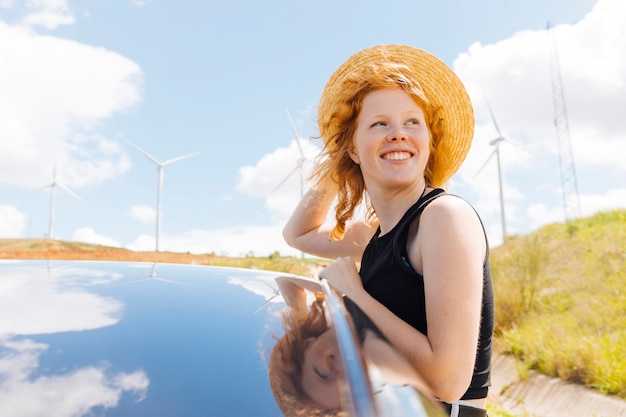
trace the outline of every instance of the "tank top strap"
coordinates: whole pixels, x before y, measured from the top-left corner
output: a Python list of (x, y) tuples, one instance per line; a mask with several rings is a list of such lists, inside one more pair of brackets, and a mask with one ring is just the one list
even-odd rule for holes
[(428, 204), (429, 204), (438, 197), (446, 193), (442, 188), (437, 188), (429, 193), (421, 197), (414, 205), (409, 208), (399, 223), (400, 224), (404, 227), (409, 223), (425, 209)]
[(446, 194), (442, 188), (437, 188), (429, 193), (421, 197), (414, 205), (409, 208), (400, 221), (397, 226), (393, 238), (393, 250), (394, 258), (404, 264), (409, 270), (413, 270), (408, 261), (406, 245), (409, 225), (415, 218), (419, 216), (426, 207), (434, 200), (442, 195)]

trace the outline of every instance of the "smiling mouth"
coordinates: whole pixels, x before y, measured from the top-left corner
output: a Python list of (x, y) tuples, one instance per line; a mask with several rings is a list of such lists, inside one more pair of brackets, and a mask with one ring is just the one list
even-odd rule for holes
[(413, 155), (409, 152), (403, 152), (405, 151), (401, 152), (394, 152), (388, 153), (383, 155), (382, 158), (386, 160), (403, 160), (408, 159)]

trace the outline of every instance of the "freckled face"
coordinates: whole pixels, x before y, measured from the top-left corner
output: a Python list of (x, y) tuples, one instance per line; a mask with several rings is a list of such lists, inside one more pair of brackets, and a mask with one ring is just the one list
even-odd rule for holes
[(339, 408), (341, 404), (339, 386), (344, 377), (336, 340), (334, 332), (331, 329), (319, 336), (308, 340), (308, 346), (304, 355), (304, 361), (302, 369), (302, 387), (306, 394), (315, 402), (328, 409), (332, 409)]
[(429, 145), (430, 135), (423, 112), (408, 94), (399, 88), (390, 88), (371, 92), (363, 99), (362, 108), (358, 118), (353, 150), (349, 153), (354, 162), (360, 165), (367, 188), (376, 186), (387, 187), (396, 187), (410, 185), (416, 183), (423, 184), (424, 172), (429, 156)]

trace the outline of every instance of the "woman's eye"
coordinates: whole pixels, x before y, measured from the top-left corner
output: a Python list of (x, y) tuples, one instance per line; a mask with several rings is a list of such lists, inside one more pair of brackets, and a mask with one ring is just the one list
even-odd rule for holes
[(420, 121), (418, 119), (415, 118), (407, 120), (406, 124), (409, 125), (416, 125), (420, 124)]
[(375, 122), (371, 125), (372, 127), (379, 126), (386, 126), (386, 123), (382, 121), (379, 121)]
[(324, 381), (329, 381), (330, 379), (327, 375), (320, 371), (316, 368), (314, 368), (314, 372), (318, 375), (318, 377)]

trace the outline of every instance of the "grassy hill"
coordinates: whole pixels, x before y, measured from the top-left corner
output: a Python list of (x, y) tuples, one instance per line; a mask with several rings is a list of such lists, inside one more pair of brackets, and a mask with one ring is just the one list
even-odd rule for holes
[[(626, 397), (626, 209), (601, 213), (566, 224), (548, 225), (528, 235), (511, 237), (490, 253), (496, 298), (496, 319), (497, 351), (514, 355), (520, 362), (522, 371), (532, 369), (548, 375), (583, 384), (604, 393)], [(228, 258), (209, 254), (200, 255), (165, 252), (135, 252), (124, 249), (70, 242), (25, 239), (15, 240), (0, 240), (0, 259), (62, 259), (138, 261), (172, 263), (187, 263), (264, 269), (306, 275), (315, 267), (323, 265), (324, 261), (281, 256), (277, 253), (267, 257)]]
[(0, 259), (28, 259), (51, 260), (96, 260), (150, 262), (226, 266), (246, 268), (253, 268), (290, 273), (294, 274), (307, 275), (311, 269), (325, 262), (317, 259), (301, 259), (293, 257), (281, 256), (278, 252), (266, 257), (258, 257), (251, 254), (245, 257), (232, 257), (218, 256), (214, 254), (199, 254), (168, 252), (137, 252), (121, 248), (104, 246), (85, 243), (43, 239), (0, 239)]
[(626, 209), (601, 213), (566, 224), (555, 224), (546, 226), (529, 235), (508, 238), (503, 245), (493, 250), (491, 261), (496, 297), (496, 328), (499, 351), (515, 355), (526, 369), (533, 369), (545, 374), (589, 386), (601, 392), (626, 397)]

